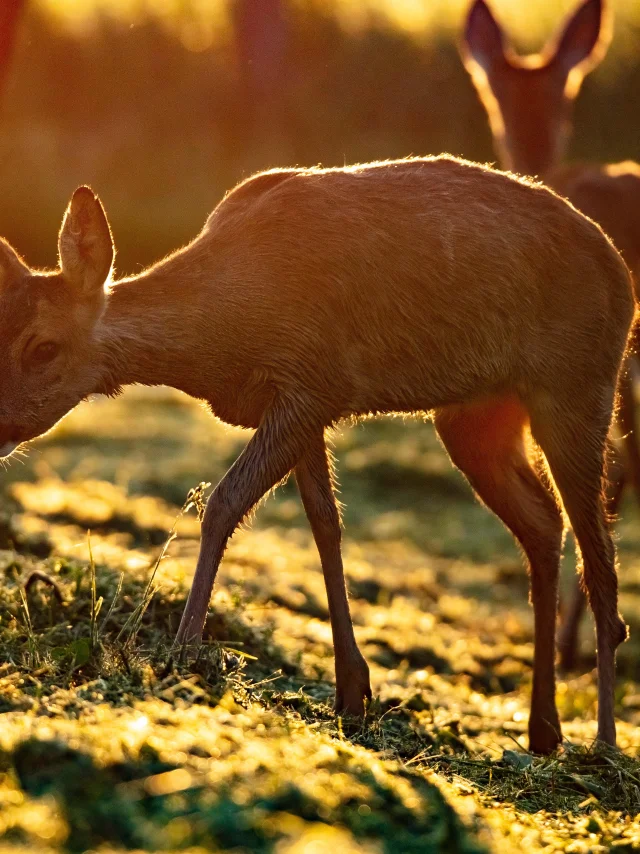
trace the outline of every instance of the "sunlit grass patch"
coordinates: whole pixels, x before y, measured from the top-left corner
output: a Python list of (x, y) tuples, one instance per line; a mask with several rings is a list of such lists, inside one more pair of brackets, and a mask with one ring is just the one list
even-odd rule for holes
[[(73, 851), (104, 840), (151, 850), (171, 850), (194, 844), (251, 851), (287, 850), (299, 838), (343, 839), (357, 850), (359, 843), (369, 850), (419, 852), (441, 851), (466, 852), (479, 851), (435, 786), (418, 773), (312, 728), (292, 717), (238, 705), (231, 695), (225, 695), (215, 708), (187, 703), (173, 709), (161, 700), (143, 700), (130, 709), (114, 709), (95, 700), (76, 724), (64, 719), (50, 721), (34, 716), (21, 721), (10, 719), (2, 744), (14, 770), (13, 788), (25, 793), (27, 802), (53, 794), (67, 828), (65, 846)], [(332, 834), (327, 827), (337, 826), (341, 832)]]
[[(67, 606), (64, 621), (58, 623), (38, 596), (29, 603), (16, 583), (6, 585), (4, 606), (10, 615), (2, 637), (6, 658), (0, 677), (0, 700), (5, 711), (1, 745), (7, 770), (6, 785), (18, 786), (25, 809), (41, 798), (53, 799), (64, 821), (56, 839), (69, 850), (85, 850), (85, 846), (105, 840), (155, 851), (200, 844), (269, 852), (275, 844), (294, 845), (296, 838), (322, 838), (320, 824), (339, 824), (343, 839), (356, 846), (370, 838), (376, 850), (391, 850), (394, 841), (407, 851), (478, 851), (436, 789), (419, 774), (378, 757), (382, 729), (359, 726), (348, 740), (326, 707), (294, 688), (303, 685), (294, 666), (273, 652), (268, 636), (246, 626), (227, 600), (227, 613), (218, 615), (217, 630), (230, 639), (213, 644), (190, 665), (179, 665), (177, 652), (159, 641), (166, 624), (158, 617), (172, 604), (160, 596), (153, 619), (145, 620), (131, 647), (117, 641), (128, 620), (125, 607), (115, 609), (92, 643), (90, 597), (91, 572), (80, 578), (77, 567), (60, 563), (53, 567)], [(97, 567), (96, 594), (104, 602), (120, 594), (124, 602), (144, 595), (144, 577), (129, 578), (119, 587), (106, 567)], [(39, 837), (23, 827), (14, 832), (35, 843)], [(288, 671), (284, 683), (274, 688), (274, 677)], [(355, 745), (360, 741), (379, 748), (372, 753)]]

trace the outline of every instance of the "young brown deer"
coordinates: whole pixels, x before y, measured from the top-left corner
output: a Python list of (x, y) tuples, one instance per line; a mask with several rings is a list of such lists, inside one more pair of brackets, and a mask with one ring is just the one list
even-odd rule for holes
[[(610, 19), (601, 0), (585, 0), (566, 22), (560, 32), (538, 55), (521, 57), (511, 49), (485, 0), (475, 0), (468, 13), (461, 48), (463, 59), (487, 111), (497, 152), (503, 167), (524, 174), (538, 176), (600, 225), (612, 239), (634, 274), (637, 292), (640, 280), (640, 166), (632, 162), (604, 165), (583, 164), (565, 165), (561, 163), (570, 134), (572, 107), (585, 75), (595, 67), (605, 54), (611, 35)], [(625, 479), (629, 480), (640, 503), (640, 447), (631, 374), (626, 369), (621, 376), (618, 422), (624, 445), (624, 465), (619, 465), (609, 492), (609, 512), (615, 515)], [(560, 661), (563, 669), (572, 669), (576, 665), (579, 625), (587, 601), (578, 581), (559, 634)]]
[(324, 433), (341, 419), (379, 413), (432, 413), (442, 443), (477, 493), (515, 535), (529, 560), (535, 623), (535, 663), (529, 733), (533, 751), (551, 752), (562, 739), (555, 701), (554, 646), (559, 564), (564, 525), (558, 495), (569, 517), (581, 551), (585, 582), (597, 624), (599, 693), (598, 732), (601, 741), (615, 743), (614, 702), (615, 651), (627, 632), (618, 613), (616, 559), (602, 498), (604, 459), (619, 372), (635, 307), (628, 269), (599, 227), (543, 186), (446, 156), (331, 169), (279, 170), (256, 175), (226, 195), (194, 242), (134, 278), (110, 282), (113, 252), (110, 230), (100, 202), (86, 186), (74, 192), (59, 237), (59, 271), (32, 272), (6, 243), (0, 243), (0, 321), (6, 356), (0, 386), (0, 440), (2, 454), (47, 430), (91, 392), (116, 393), (127, 383), (171, 385), (207, 402), (223, 421), (256, 430), (248, 445), (210, 496), (203, 522), (200, 557), (179, 631), (180, 641), (197, 642), (201, 637), (216, 573), (230, 535), (261, 498), (293, 470), (317, 545), (326, 582), (335, 649), (337, 710), (363, 715), (370, 674), (354, 638), (343, 574), (340, 520)]

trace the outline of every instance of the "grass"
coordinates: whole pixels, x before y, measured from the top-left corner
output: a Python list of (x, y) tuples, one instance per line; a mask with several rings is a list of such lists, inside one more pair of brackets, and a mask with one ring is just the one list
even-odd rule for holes
[[(133, 390), (120, 399), (82, 406), (50, 436), (36, 443), (24, 465), (12, 465), (5, 474), (6, 494), (0, 519), (0, 702), (0, 851), (221, 851), (293, 854), (324, 852), (602, 852), (640, 849), (640, 679), (638, 675), (640, 537), (635, 506), (627, 504), (620, 526), (622, 606), (633, 636), (620, 650), (618, 700), (620, 753), (595, 747), (594, 651), (589, 629), (584, 626), (581, 671), (559, 682), (558, 695), (566, 742), (558, 755), (536, 758), (525, 750), (532, 650), (532, 623), (525, 574), (507, 534), (471, 497), (440, 451), (429, 424), (373, 421), (338, 435), (337, 449), (346, 510), (345, 556), (356, 634), (371, 667), (374, 695), (365, 723), (333, 715), (331, 634), (318, 558), (293, 489), (287, 485), (259, 511), (254, 527), (234, 536), (219, 576), (201, 651), (190, 661), (172, 646), (197, 554), (202, 487), (189, 491), (205, 477), (215, 483), (247, 438), (220, 426), (197, 405), (172, 392)], [(571, 560), (566, 561), (565, 585), (570, 583)]]

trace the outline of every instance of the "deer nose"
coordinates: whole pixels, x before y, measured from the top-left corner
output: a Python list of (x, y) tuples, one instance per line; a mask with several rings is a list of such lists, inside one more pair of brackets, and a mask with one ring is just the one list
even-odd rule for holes
[(11, 424), (4, 424), (0, 423), (0, 458), (8, 457), (17, 447), (20, 443), (23, 431), (20, 426)]

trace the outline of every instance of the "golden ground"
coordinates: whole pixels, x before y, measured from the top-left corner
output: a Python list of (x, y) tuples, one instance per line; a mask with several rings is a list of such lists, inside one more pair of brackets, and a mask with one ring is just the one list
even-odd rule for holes
[[(628, 501), (620, 525), (622, 609), (633, 635), (619, 653), (619, 754), (589, 749), (595, 733), (594, 653), (590, 627), (584, 626), (581, 671), (559, 683), (559, 703), (567, 744), (558, 756), (538, 760), (525, 752), (533, 632), (525, 573), (508, 535), (474, 500), (437, 445), (430, 424), (381, 420), (345, 430), (335, 442), (346, 510), (345, 561), (358, 640), (370, 664), (375, 697), (365, 724), (333, 716), (331, 634), (318, 559), (292, 484), (260, 509), (253, 528), (234, 537), (222, 566), (210, 612), (207, 645), (196, 662), (183, 662), (171, 646), (197, 553), (199, 526), (193, 510), (183, 515), (150, 587), (148, 581), (188, 490), (203, 480), (217, 481), (247, 438), (218, 424), (198, 405), (172, 392), (132, 390), (122, 398), (83, 406), (4, 474), (8, 499), (0, 523), (0, 569), (6, 577), (0, 600), (0, 807), (1, 851), (206, 850), (318, 854), (325, 852), (609, 851), (640, 849), (640, 689), (637, 664), (640, 632), (640, 532), (635, 505)], [(59, 582), (63, 602), (38, 580), (24, 599), (21, 586), (34, 568), (47, 571)], [(89, 567), (89, 530), (96, 575)]]

